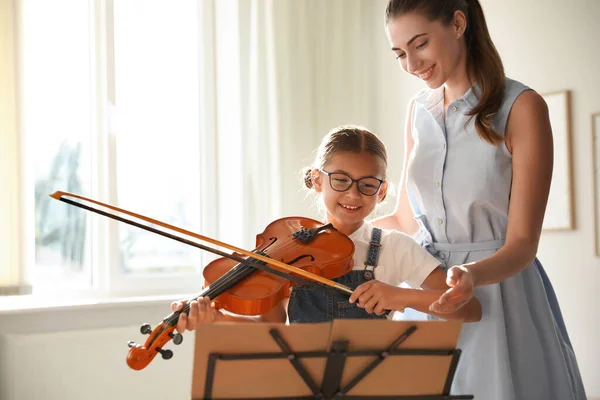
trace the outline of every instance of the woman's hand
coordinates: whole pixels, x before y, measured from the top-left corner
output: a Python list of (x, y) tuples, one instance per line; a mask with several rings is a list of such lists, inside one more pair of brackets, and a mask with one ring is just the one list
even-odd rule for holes
[(349, 300), (351, 304), (358, 301), (357, 306), (363, 308), (369, 313), (374, 313), (379, 316), (384, 314), (388, 310), (395, 310), (404, 309), (404, 305), (400, 307), (394, 303), (398, 293), (399, 288), (389, 285), (377, 280), (371, 280), (360, 285), (355, 289)]
[(446, 284), (450, 287), (438, 300), (430, 305), (429, 309), (434, 312), (443, 314), (456, 312), (470, 301), (474, 296), (474, 292), (475, 284), (473, 275), (467, 265), (454, 266), (447, 270)]
[[(214, 308), (214, 305), (208, 297), (205, 297), (189, 302), (189, 312), (180, 314), (176, 328), (178, 332), (182, 333), (186, 330), (195, 330), (199, 324), (209, 324), (215, 322), (220, 312)], [(171, 304), (172, 311), (180, 311), (186, 302), (184, 301), (176, 301)]]

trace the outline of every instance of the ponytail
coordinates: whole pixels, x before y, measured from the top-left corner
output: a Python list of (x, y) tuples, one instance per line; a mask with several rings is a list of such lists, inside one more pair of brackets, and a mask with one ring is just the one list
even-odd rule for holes
[(502, 103), (504, 95), (505, 75), (502, 61), (490, 36), (482, 9), (478, 0), (466, 0), (467, 6), (467, 28), (465, 32), (465, 37), (467, 48), (467, 55), (468, 74), (480, 87), (479, 102), (467, 115), (475, 117), (475, 126), (481, 138), (493, 145), (498, 145), (504, 141), (504, 136), (493, 130), (493, 120), (495, 115)]

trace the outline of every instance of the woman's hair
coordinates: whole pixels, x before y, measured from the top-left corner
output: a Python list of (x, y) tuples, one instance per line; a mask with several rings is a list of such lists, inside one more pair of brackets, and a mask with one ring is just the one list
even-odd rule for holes
[(502, 61), (491, 39), (482, 8), (478, 0), (390, 0), (385, 10), (385, 23), (405, 13), (412, 12), (420, 12), (431, 21), (439, 21), (448, 26), (453, 20), (455, 11), (459, 10), (465, 14), (467, 21), (467, 26), (464, 33), (467, 49), (467, 73), (479, 86), (481, 90), (479, 103), (467, 114), (475, 118), (475, 126), (481, 138), (493, 145), (497, 145), (503, 142), (504, 137), (492, 129), (493, 119), (503, 100), (505, 80), (505, 75)]
[(346, 125), (332, 129), (323, 139), (318, 149), (313, 166), (305, 169), (303, 175), (304, 184), (309, 188), (313, 188), (312, 177), (312, 173), (313, 169), (323, 169), (335, 154), (341, 152), (366, 152), (371, 154), (380, 160), (384, 179), (387, 168), (387, 154), (385, 146), (381, 140), (374, 134), (368, 130), (362, 127), (350, 125)]

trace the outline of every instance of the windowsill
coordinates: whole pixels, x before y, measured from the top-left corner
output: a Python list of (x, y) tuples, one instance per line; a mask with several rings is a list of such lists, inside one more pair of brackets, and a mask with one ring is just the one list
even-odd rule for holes
[(51, 296), (35, 295), (25, 295), (0, 297), (0, 316), (8, 314), (19, 314), (71, 309), (109, 308), (128, 307), (146, 305), (170, 303), (173, 301), (191, 297), (186, 295), (180, 294), (176, 295), (148, 296), (88, 299), (90, 298), (59, 298)]
[(169, 314), (171, 302), (192, 297), (194, 295), (179, 294), (171, 295), (90, 299), (56, 298), (51, 296), (31, 295), (0, 297), (0, 335), (7, 334), (28, 334), (87, 329), (98, 329), (129, 326), (150, 322), (153, 327)]

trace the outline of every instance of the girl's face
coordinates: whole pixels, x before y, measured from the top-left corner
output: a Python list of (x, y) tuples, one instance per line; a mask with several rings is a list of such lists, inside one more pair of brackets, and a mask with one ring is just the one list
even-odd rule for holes
[(463, 12), (457, 11), (454, 16), (454, 20), (447, 26), (439, 21), (430, 21), (420, 12), (408, 12), (390, 20), (385, 28), (392, 50), (396, 55), (401, 67), (407, 72), (421, 79), (431, 88), (438, 88), (456, 74), (459, 65), (466, 57), (466, 48), (463, 37), (466, 24)]
[[(316, 192), (321, 193), (327, 214), (327, 221), (333, 224), (335, 228), (348, 236), (361, 226), (366, 218), (383, 198), (387, 190), (387, 182), (383, 182), (374, 195), (369, 196), (359, 191), (358, 184), (363, 192), (374, 191), (379, 184), (378, 180), (383, 180), (384, 172), (381, 161), (371, 153), (363, 152), (341, 152), (333, 155), (328, 163), (323, 167), (323, 171), (313, 170), (313, 181)], [(352, 182), (352, 186), (344, 191), (335, 191), (332, 185), (339, 190), (351, 183), (350, 179), (358, 180), (364, 178), (361, 182)], [(334, 173), (340, 173), (348, 176), (338, 175), (330, 176)]]

